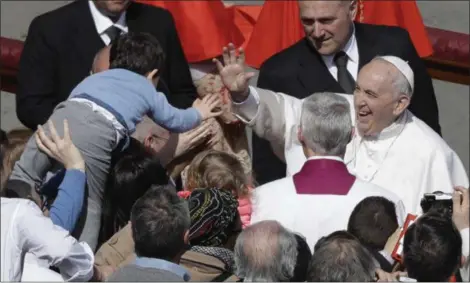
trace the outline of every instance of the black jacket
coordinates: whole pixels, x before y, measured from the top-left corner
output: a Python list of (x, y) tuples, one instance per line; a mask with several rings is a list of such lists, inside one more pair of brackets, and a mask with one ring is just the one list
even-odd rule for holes
[[(67, 99), (72, 89), (81, 81), (89, 75), (94, 57), (99, 50), (105, 46), (96, 29), (87, 0), (77, 0), (67, 5), (37, 17), (31, 22), (21, 57), (18, 78), (19, 85), (16, 98), (18, 119), (26, 126), (33, 129), (38, 125), (46, 122), (57, 104)], [(166, 94), (170, 103), (177, 107), (184, 108), (190, 107), (197, 95), (181, 45), (172, 16), (167, 10), (138, 3), (132, 2), (127, 10), (126, 18), (129, 31), (147, 32), (155, 36), (159, 41), (166, 55), (166, 64), (163, 70), (158, 89)]]
[[(422, 60), (414, 47), (407, 31), (399, 27), (381, 26), (355, 23), (355, 33), (359, 54), (359, 70), (376, 56), (384, 55), (393, 55), (401, 58), (409, 63), (414, 72), (415, 80), (415, 87), (409, 110), (440, 134), (440, 129), (437, 103), (431, 79)], [(344, 91), (328, 70), (318, 52), (308, 43), (307, 39), (303, 39), (295, 44), (268, 59), (261, 67), (258, 82), (258, 87), (267, 89), (277, 92), (282, 92), (298, 98), (304, 98), (313, 93), (327, 91), (331, 92), (344, 93)], [(253, 166), (256, 179), (258, 183), (263, 184), (280, 178), (285, 177), (286, 165), (275, 156), (270, 147), (268, 142), (254, 135), (253, 140)]]

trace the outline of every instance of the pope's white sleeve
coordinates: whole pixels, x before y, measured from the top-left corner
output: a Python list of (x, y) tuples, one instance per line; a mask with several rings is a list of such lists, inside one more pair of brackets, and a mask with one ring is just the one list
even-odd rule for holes
[(40, 260), (48, 261), (49, 265), (59, 268), (61, 274), (66, 281), (88, 281), (93, 275), (93, 270), (94, 254), (90, 247), (85, 243), (80, 243), (65, 230), (60, 227), (53, 224), (50, 218), (44, 216), (38, 206), (32, 202), (26, 202), (21, 204), (22, 208), (18, 213), (18, 220), (16, 224), (19, 236), (18, 243), (18, 248), (25, 252), (30, 252)]
[(251, 124), (255, 118), (258, 112), (260, 100), (259, 101), (259, 96), (255, 88), (250, 86), (249, 88), (250, 90), (248, 97), (243, 101), (238, 103), (234, 101), (232, 103), (235, 114), (240, 120), (246, 124)]

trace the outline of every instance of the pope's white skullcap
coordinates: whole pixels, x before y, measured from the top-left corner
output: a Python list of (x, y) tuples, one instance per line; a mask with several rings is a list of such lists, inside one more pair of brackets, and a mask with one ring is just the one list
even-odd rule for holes
[(412, 94), (414, 90), (414, 75), (413, 71), (407, 62), (400, 58), (395, 56), (380, 56), (376, 58), (378, 58), (386, 61), (394, 65), (405, 77), (409, 83), (411, 88)]
[(208, 74), (214, 72), (212, 71), (216, 70), (216, 66), (214, 62), (211, 61), (213, 60), (206, 60), (204, 61), (195, 63), (191, 63), (189, 64), (190, 70), (191, 75), (193, 80), (197, 80), (201, 79)]

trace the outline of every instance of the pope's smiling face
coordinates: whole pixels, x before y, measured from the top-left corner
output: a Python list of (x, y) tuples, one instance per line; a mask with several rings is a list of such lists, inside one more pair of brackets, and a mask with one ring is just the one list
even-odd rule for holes
[(379, 134), (384, 129), (392, 124), (403, 112), (407, 107), (409, 103), (409, 96), (399, 92), (396, 85), (397, 76), (402, 76), (398, 69), (390, 63), (380, 59), (375, 59), (361, 69), (358, 76), (357, 83), (354, 93), (354, 103), (356, 115), (356, 125), (358, 132), (361, 136), (370, 136)]

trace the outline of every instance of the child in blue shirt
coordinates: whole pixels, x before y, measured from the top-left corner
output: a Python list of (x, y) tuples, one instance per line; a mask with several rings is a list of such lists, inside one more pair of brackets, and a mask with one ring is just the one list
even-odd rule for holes
[[(103, 194), (111, 163), (112, 152), (123, 150), (127, 145), (129, 138), (142, 118), (147, 115), (158, 124), (172, 132), (185, 132), (198, 126), (203, 120), (220, 115), (222, 111), (216, 111), (222, 101), (216, 96), (211, 96), (195, 102), (191, 108), (183, 110), (175, 108), (169, 104), (164, 94), (157, 92), (156, 87), (165, 58), (164, 53), (158, 41), (147, 33), (130, 33), (120, 36), (112, 45), (110, 51), (110, 69), (87, 77), (72, 91), (68, 100), (59, 104), (49, 119), (56, 125), (63, 125), (63, 121), (67, 120), (71, 130), (72, 143), (80, 150), (86, 164), (87, 186), (86, 194), (88, 198), (84, 206), (86, 214), (83, 218), (84, 222), (75, 234), (80, 236), (80, 240), (88, 242), (92, 250), (96, 248), (100, 226)], [(21, 181), (33, 188), (40, 185), (46, 174), (55, 165), (54, 161), (38, 150), (34, 136), (28, 143), (23, 154), (14, 167), (9, 181)], [(56, 127), (59, 134), (63, 135), (63, 127)], [(17, 189), (22, 192), (27, 190)], [(19, 188), (17, 182), (15, 188)]]

